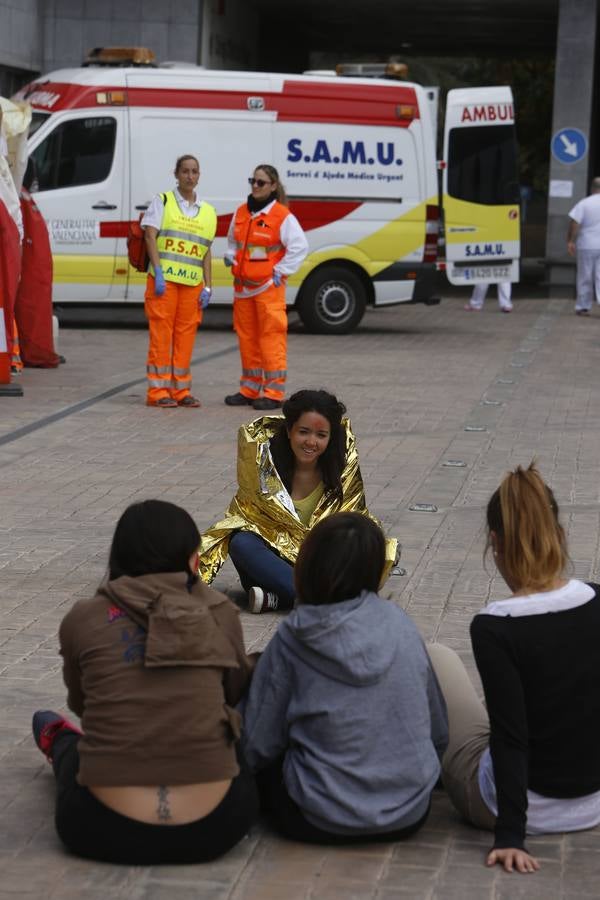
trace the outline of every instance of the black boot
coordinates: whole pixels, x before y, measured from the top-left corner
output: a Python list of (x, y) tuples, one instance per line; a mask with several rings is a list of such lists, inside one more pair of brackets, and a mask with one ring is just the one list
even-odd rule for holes
[(252, 405), (253, 403), (253, 399), (247, 397), (240, 392), (234, 393), (236, 394), (227, 395), (224, 399), (225, 404), (229, 406), (239, 406)]
[(252, 405), (255, 410), (271, 410), (279, 408), (283, 405), (283, 400), (275, 400), (267, 397), (263, 397), (253, 401)]

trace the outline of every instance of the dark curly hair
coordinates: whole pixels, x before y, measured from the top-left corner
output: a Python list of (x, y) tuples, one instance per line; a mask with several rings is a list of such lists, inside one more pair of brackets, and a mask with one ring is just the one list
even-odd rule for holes
[(345, 430), (342, 425), (342, 418), (346, 411), (346, 406), (332, 394), (324, 390), (314, 390), (304, 389), (295, 393), (284, 402), (283, 407), (284, 420), (270, 442), (271, 453), (278, 472), (286, 489), (291, 492), (296, 461), (290, 443), (288, 434), (292, 427), (305, 412), (315, 412), (326, 418), (330, 426), (330, 438), (327, 448), (317, 461), (325, 488), (326, 493), (341, 501), (343, 493), (341, 479), (346, 457)]

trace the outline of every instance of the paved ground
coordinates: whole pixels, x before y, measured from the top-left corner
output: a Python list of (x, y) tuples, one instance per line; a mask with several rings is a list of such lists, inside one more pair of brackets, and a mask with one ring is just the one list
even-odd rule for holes
[[(283, 842), (261, 827), (220, 862), (207, 866), (140, 869), (93, 864), (65, 856), (52, 827), (52, 777), (30, 737), (31, 711), (65, 703), (55, 634), (59, 621), (75, 599), (90, 595), (103, 575), (112, 530), (123, 508), (135, 499), (158, 495), (183, 504), (203, 528), (222, 512), (235, 487), (235, 429), (250, 413), (224, 407), (222, 397), (236, 385), (238, 361), (235, 337), (210, 310), (205, 331), (198, 337), (193, 386), (204, 402), (203, 410), (154, 410), (143, 406), (146, 333), (141, 329), (62, 329), (59, 348), (69, 361), (57, 371), (25, 370), (23, 399), (0, 399), (0, 525), (1, 659), (0, 798), (3, 834), (0, 840), (0, 897), (123, 898), (151, 900), (297, 900), (391, 900), (395, 898), (576, 898), (599, 896), (600, 831), (531, 840), (530, 846), (543, 862), (536, 876), (509, 875), (482, 866), (489, 837), (460, 823), (443, 793), (436, 793), (432, 815), (422, 832), (407, 844), (317, 849)], [(482, 564), (484, 504), (506, 470), (535, 456), (559, 499), (569, 535), (575, 576), (599, 576), (600, 400), (597, 377), (600, 348), (600, 314), (586, 320), (573, 316), (571, 300), (519, 299), (513, 316), (500, 315), (491, 296), (482, 314), (466, 314), (456, 296), (433, 308), (401, 307), (368, 314), (357, 334), (342, 338), (311, 336), (292, 324), (290, 338), (290, 389), (325, 386), (345, 399), (357, 435), (370, 508), (402, 542), (406, 577), (391, 577), (384, 592), (410, 612), (426, 639), (436, 638), (457, 649), (473, 672), (467, 629), (471, 617), (489, 597), (504, 595), (490, 562), (487, 574)], [(262, 647), (277, 624), (276, 617), (242, 616), (249, 647)], [(238, 586), (228, 563), (216, 585), (232, 594)], [(434, 504), (438, 512), (411, 511), (414, 503)], [(445, 465), (450, 460), (465, 462), (463, 467)]]

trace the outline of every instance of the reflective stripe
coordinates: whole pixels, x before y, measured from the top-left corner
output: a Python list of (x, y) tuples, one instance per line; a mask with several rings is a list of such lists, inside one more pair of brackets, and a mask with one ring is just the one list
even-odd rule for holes
[(169, 252), (159, 252), (159, 258), (162, 260), (170, 260), (185, 265), (194, 266), (199, 268), (203, 267), (203, 260), (198, 258), (191, 258), (182, 254), (177, 254)]
[(262, 377), (263, 371), (262, 369), (249, 369), (243, 368), (241, 373), (246, 376)]
[(287, 374), (287, 370), (275, 370), (273, 371), (265, 371), (264, 373), (265, 381), (271, 381), (280, 378), (286, 378)]
[(284, 249), (283, 244), (279, 243), (272, 245), (267, 245), (247, 243), (247, 249), (262, 249), (267, 252), (276, 252)]
[[(191, 218), (184, 216), (178, 205), (173, 192), (168, 192), (165, 196), (164, 209), (159, 232), (156, 238), (156, 245), (166, 281), (195, 287), (202, 279), (203, 260), (211, 245), (216, 232), (217, 218), (215, 208), (204, 202), (199, 203), (197, 216)], [(152, 266), (149, 271), (154, 274)]]
[(161, 366), (147, 365), (146, 370), (148, 374), (165, 375), (170, 375), (172, 370), (171, 371), (171, 366)]
[(173, 383), (175, 388), (180, 389), (186, 386), (191, 385), (191, 377), (182, 378), (176, 377), (175, 378)]
[(175, 237), (186, 240), (209, 247), (212, 245), (212, 241), (192, 233), (167, 229), (160, 232), (163, 237)]
[(183, 368), (179, 368), (173, 367), (173, 374), (179, 377), (182, 377), (190, 374), (190, 369), (189, 367)]
[(272, 284), (271, 279), (263, 285), (253, 290), (242, 290), (242, 288), (234, 285), (234, 298), (239, 299), (250, 298), (258, 295), (262, 293), (268, 289)]
[(266, 283), (270, 279), (265, 280), (257, 281), (246, 278), (242, 279), (235, 279), (236, 284), (240, 284), (243, 286), (247, 286), (254, 287), (262, 285)]
[(174, 387), (173, 379), (160, 380), (156, 379), (148, 378), (148, 386), (161, 389), (164, 388)]
[(240, 386), (243, 386), (255, 392), (258, 386), (256, 381), (251, 381), (247, 379), (241, 378), (240, 381)]

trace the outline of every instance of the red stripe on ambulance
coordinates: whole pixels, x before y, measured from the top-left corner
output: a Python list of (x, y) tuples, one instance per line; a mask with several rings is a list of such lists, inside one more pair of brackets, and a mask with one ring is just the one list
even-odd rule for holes
[[(278, 121), (309, 121), (336, 124), (379, 125), (408, 127), (411, 121), (420, 117), (416, 95), (413, 88), (400, 86), (391, 91), (389, 86), (345, 84), (341, 82), (325, 83), (285, 81), (283, 95), (278, 95)], [(411, 112), (410, 117), (399, 118), (398, 107), (404, 107)]]
[[(290, 210), (298, 219), (303, 229), (308, 231), (325, 226), (345, 217), (361, 206), (361, 202), (355, 201), (323, 201), (298, 199), (290, 201)], [(107, 221), (100, 223), (100, 238), (125, 238), (128, 236), (130, 221)], [(226, 237), (233, 213), (218, 215), (216, 237)]]
[[(414, 89), (399, 85), (395, 90), (377, 85), (349, 85), (337, 82), (331, 84), (284, 81), (283, 92), (261, 92), (265, 111), (277, 112), (278, 121), (317, 122), (360, 125), (408, 127), (420, 114)], [(121, 95), (125, 102), (114, 105), (137, 107), (204, 109), (247, 111), (249, 91), (195, 90), (175, 88), (132, 87), (102, 85), (84, 85), (49, 82), (43, 85), (38, 83), (28, 86), (20, 95), (38, 109), (56, 111), (65, 109), (98, 108), (109, 109), (112, 104), (106, 102), (107, 97)]]
[[(304, 230), (308, 231), (328, 225), (345, 217), (363, 205), (360, 201), (334, 200), (333, 199), (324, 201), (318, 200), (295, 199), (290, 201), (289, 206), (291, 212), (296, 216)], [(226, 237), (233, 213), (218, 216), (216, 237)]]

